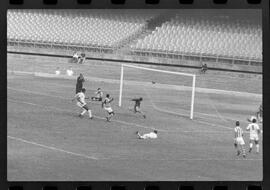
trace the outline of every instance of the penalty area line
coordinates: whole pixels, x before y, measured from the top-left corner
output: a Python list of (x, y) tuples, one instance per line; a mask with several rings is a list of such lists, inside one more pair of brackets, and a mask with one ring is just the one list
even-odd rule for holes
[[(154, 130), (155, 129), (161, 132), (173, 133), (177, 132), (186, 133), (224, 133), (224, 131), (207, 131), (203, 130), (197, 131), (191, 131), (173, 130), (169, 130), (161, 129), (153, 127), (147, 126), (142, 125), (130, 122), (126, 122), (126, 121), (112, 119), (111, 121), (114, 122), (122, 124), (123, 125), (118, 127), (133, 128), (128, 126), (135, 126), (141, 128)], [(74, 113), (72, 112), (70, 112), (64, 109), (59, 108), (50, 106), (40, 105), (42, 104), (37, 104), (29, 102), (13, 100), (9, 98), (8, 101), (11, 102), (16, 103), (25, 104), (29, 105), (43, 108), (48, 109), (54, 110), (62, 112), (70, 113)], [(93, 114), (94, 118), (96, 118), (105, 121), (105, 118), (98, 116)]]
[[(66, 98), (62, 96), (58, 96), (52, 95), (45, 93), (35, 92), (28, 90), (21, 89), (17, 89), (10, 87), (7, 88), (10, 90), (11, 90), (15, 91), (28, 93), (45, 96), (49, 97), (62, 99), (65, 100), (71, 100), (71, 98)], [(192, 121), (206, 125), (208, 125), (214, 127), (218, 126), (220, 128), (228, 129), (232, 130), (233, 128), (222, 125), (214, 124), (209, 122), (203, 121), (199, 121), (195, 119)], [(117, 120), (111, 120), (114, 121), (127, 125), (134, 125), (138, 127), (149, 129), (157, 129), (154, 127), (146, 127), (141, 125), (128, 122)], [(22, 103), (26, 103), (32, 105), (37, 105), (38, 107), (38, 104), (34, 104), (29, 102), (20, 102)], [(159, 131), (167, 132), (169, 130), (165, 130), (159, 129)], [(178, 115), (180, 115), (175, 112), (169, 112), (172, 114)], [(100, 119), (104, 119), (103, 118), (96, 116), (94, 116)], [(152, 104), (154, 108), (155, 109), (159, 109), (155, 107), (156, 106)], [(61, 110), (58, 108), (52, 107), (55, 109)], [(96, 102), (89, 102), (92, 103), (96, 104)], [(204, 117), (198, 116), (201, 118), (206, 118)], [(42, 107), (46, 107), (48, 106), (44, 106)], [(175, 131), (177, 131), (176, 129)]]
[(79, 157), (81, 157), (94, 160), (100, 160), (97, 157), (85, 155), (83, 154), (76, 153), (69, 151), (58, 148), (51, 146), (49, 146), (41, 144), (31, 141), (30, 141), (16, 137), (10, 136), (6, 136), (10, 139), (22, 142), (24, 143), (33, 145), (41, 147), (46, 149), (53, 150), (59, 152), (63, 152), (63, 153)]
[[(70, 99), (60, 96), (56, 96), (45, 93), (34, 92), (29, 90), (21, 89), (17, 89), (10, 87), (7, 88), (10, 90), (15, 90), (13, 91), (23, 92), (40, 95), (51, 97), (53, 98), (57, 98), (65, 100), (70, 100)], [(180, 130), (168, 130), (158, 129), (154, 127), (148, 127), (141, 125), (133, 123), (123, 121), (119, 120), (110, 120), (113, 121), (127, 125), (135, 125), (135, 126), (147, 129), (156, 129), (160, 131), (167, 132), (177, 132)], [(232, 130), (233, 128), (227, 126), (216, 124), (211, 123), (209, 122), (203, 121), (199, 121), (194, 119), (193, 121), (199, 123), (203, 124), (207, 126), (209, 126), (221, 128)], [(29, 102), (22, 102), (20, 103), (25, 103), (27, 104), (40, 106), (41, 105), (31, 103)], [(52, 109), (61, 110), (61, 109), (55, 107), (41, 106), (43, 107), (47, 107)], [(101, 117), (95, 116), (95, 117), (103, 120), (103, 118)], [(171, 113), (179, 115), (180, 114), (174, 113), (176, 112), (171, 112)], [(202, 118), (206, 118), (204, 117), (199, 117)], [(93, 103), (95, 102), (90, 102)], [(64, 111), (66, 111), (65, 109)]]
[[(149, 159), (149, 161), (188, 161), (186, 162), (193, 161), (262, 161), (262, 159), (260, 158), (241, 158), (239, 157), (234, 159), (232, 158), (191, 158), (175, 159)], [(142, 161), (146, 159), (137, 159), (123, 158), (119, 157), (117, 158), (105, 158), (107, 161), (107, 159), (112, 160), (132, 160), (137, 161), (142, 160)]]
[[(51, 109), (59, 111), (63, 112), (62, 111), (70, 113), (74, 113), (73, 112), (69, 112), (66, 110), (59, 108), (50, 106), (40, 105), (42, 104), (37, 104), (29, 102), (13, 100), (12, 99), (8, 99), (8, 101), (15, 103), (20, 103), (29, 105), (43, 108)], [(114, 122), (118, 122), (116, 123), (124, 124), (126, 128), (128, 126), (126, 125), (132, 126), (136, 126), (141, 128), (150, 129), (156, 129), (163, 132), (175, 132), (173, 131), (160, 129), (152, 127), (149, 127), (133, 123), (129, 122), (124, 122), (126, 121), (112, 119), (111, 121)], [(93, 114), (94, 118), (97, 118), (101, 120), (106, 120), (105, 117), (101, 117)], [(131, 128), (130, 126), (129, 128)], [(182, 130), (181, 132), (183, 132)]]

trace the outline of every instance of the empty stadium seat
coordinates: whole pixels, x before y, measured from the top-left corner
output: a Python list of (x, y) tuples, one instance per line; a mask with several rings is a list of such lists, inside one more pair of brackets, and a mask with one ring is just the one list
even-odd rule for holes
[(141, 31), (145, 26), (147, 21), (157, 15), (159, 11), (150, 13), (141, 11), (125, 10), (121, 11), (117, 10), (86, 10), (88, 11), (82, 10), (75, 11), (67, 10), (9, 10), (7, 16), (8, 23), (7, 24), (7, 38), (10, 39), (22, 40), (49, 43), (61, 43), (94, 46), (106, 46), (115, 47), (123, 40), (136, 33)]
[[(132, 44), (131, 48), (138, 50), (159, 51), (161, 45), (163, 50), (172, 51), (181, 54), (196, 54), (214, 56), (227, 58), (250, 59), (262, 60), (262, 30), (261, 25), (256, 22), (253, 22), (249, 20), (207, 17), (199, 17), (188, 15), (182, 15), (178, 14), (168, 22), (163, 23), (160, 27), (158, 27), (150, 34), (143, 39), (137, 42), (137, 44)], [(152, 46), (146, 46), (151, 42)]]

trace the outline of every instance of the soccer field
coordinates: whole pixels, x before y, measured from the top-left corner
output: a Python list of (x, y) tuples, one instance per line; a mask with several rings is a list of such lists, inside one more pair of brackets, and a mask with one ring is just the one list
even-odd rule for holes
[[(194, 121), (179, 113), (189, 113), (189, 108), (180, 105), (190, 105), (190, 92), (163, 89), (166, 84), (179, 85), (171, 76), (159, 76), (167, 83), (152, 85), (150, 75), (144, 78), (144, 73), (138, 74), (138, 71), (128, 71), (124, 74), (130, 78), (124, 84), (123, 107), (118, 107), (120, 68), (120, 64), (107, 64), (103, 62), (88, 62), (84, 65), (76, 65), (69, 64), (67, 59), (61, 59), (49, 57), (21, 56), (8, 55), (8, 82), (7, 86), (8, 100), (8, 180), (15, 181), (29, 180), (34, 181), (117, 181), (121, 180), (138, 181), (160, 180), (165, 181), (185, 181), (202, 180), (221, 181), (262, 180), (262, 151), (258, 155), (253, 152), (247, 155), (246, 159), (237, 156), (233, 146), (233, 128), (236, 120), (240, 121), (243, 129), (247, 124), (246, 118), (255, 112), (262, 101), (262, 83), (261, 79), (235, 77), (210, 73), (204, 76), (198, 76), (196, 83), (198, 88), (195, 95)], [(110, 93), (115, 99), (112, 105), (116, 113), (111, 122), (106, 122), (104, 113), (99, 102), (89, 102), (89, 106), (93, 112), (95, 119), (91, 120), (86, 116), (82, 118), (77, 117), (80, 110), (71, 100), (74, 96), (75, 90), (76, 78), (57, 77), (53, 76), (56, 65), (65, 68), (72, 65), (76, 75), (82, 72), (86, 78), (85, 86), (87, 90), (86, 95), (92, 96), (97, 88), (101, 87), (105, 93)], [(129, 111), (130, 98), (143, 96), (142, 110), (146, 113), (146, 119)], [(135, 131), (148, 132), (158, 129), (158, 138), (151, 140), (142, 140), (136, 138)], [(246, 133), (244, 139), (248, 145), (248, 134)], [(172, 69), (163, 66), (164, 71)], [(39, 72), (36, 76), (30, 72)], [(158, 77), (153, 80), (158, 82)], [(182, 85), (186, 79), (182, 79)], [(184, 72), (195, 72), (188, 70)]]

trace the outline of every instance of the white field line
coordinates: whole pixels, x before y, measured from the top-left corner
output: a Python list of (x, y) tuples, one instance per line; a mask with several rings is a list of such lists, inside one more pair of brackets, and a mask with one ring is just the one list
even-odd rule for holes
[[(24, 92), (33, 94), (45, 96), (55, 98), (64, 99), (62, 100), (67, 100), (71, 101), (73, 97), (71, 98), (66, 98), (62, 96), (58, 96), (45, 93), (42, 93), (34, 91), (27, 90), (23, 89), (19, 89), (10, 87), (7, 87), (7, 89), (19, 92)], [(88, 101), (92, 104), (99, 104), (98, 102), (92, 101)]]
[[(51, 146), (49, 146), (31, 141), (16, 137), (10, 136), (6, 136), (10, 139), (29, 144), (51, 150), (55, 151), (60, 152), (74, 156), (80, 157), (93, 160), (114, 160), (116, 159), (120, 161), (129, 160), (135, 160), (137, 161), (141, 159), (124, 158), (122, 157), (114, 158), (115, 157), (109, 158), (99, 158), (83, 154), (76, 153), (62, 149)], [(151, 159), (151, 161), (262, 161), (262, 159), (253, 159), (245, 158), (247, 159), (239, 158), (232, 159), (220, 158), (187, 158), (185, 159)], [(146, 159), (142, 159), (140, 160), (144, 160)]]
[(23, 89), (19, 89), (10, 87), (7, 87), (7, 89), (19, 92), (23, 92), (39, 95), (46, 96), (50, 97), (57, 98), (65, 100), (69, 100), (71, 101), (73, 97), (71, 98), (66, 98), (62, 96), (58, 96), (45, 93), (41, 93), (36, 91), (32, 91)]
[(19, 138), (11, 136), (7, 136), (8, 138), (18, 141), (29, 144), (41, 147), (47, 149), (59, 152), (65, 153), (71, 155), (85, 158), (95, 160), (100, 160), (97, 157), (85, 155), (83, 154), (76, 153), (69, 151), (58, 148), (51, 146), (49, 146), (41, 144), (31, 141), (26, 140)]
[[(206, 94), (207, 98), (208, 98), (208, 102), (213, 109), (214, 109), (218, 116), (222, 121), (224, 121), (229, 124), (230, 123), (226, 120), (225, 116), (223, 117), (218, 110), (214, 104), (213, 101), (212, 102), (209, 94)], [(203, 82), (204, 84), (206, 83), (204, 82)]]
[[(144, 89), (146, 88), (143, 88), (154, 109), (156, 109), (158, 111), (165, 113), (172, 114), (180, 116), (185, 116), (186, 118), (188, 114), (184, 115), (185, 114), (181, 114), (171, 111), (164, 110), (159, 108), (154, 104), (149, 96), (148, 92)], [(192, 121), (196, 122), (201, 123), (213, 126), (219, 126), (219, 127), (232, 130), (232, 128), (230, 127), (225, 126), (221, 125), (211, 124), (213, 123), (206, 122), (195, 120)], [(207, 115), (213, 117), (217, 118), (216, 117), (215, 115), (201, 113), (199, 112), (193, 112), (197, 114)], [(197, 116), (196, 114), (196, 117), (202, 118), (206, 118), (205, 117)], [(182, 110), (185, 111), (187, 110)]]
[[(151, 158), (150, 162), (151, 161), (262, 161), (262, 159), (260, 158), (243, 158), (239, 157), (234, 159), (233, 158), (229, 159), (230, 158), (188, 158), (184, 159), (186, 158), (180, 159), (172, 159), (168, 158), (160, 159)], [(120, 158), (116, 158), (118, 160), (136, 160), (136, 161), (140, 160), (145, 161), (145, 159), (135, 158), (137, 159), (128, 158), (124, 158), (118, 157)], [(104, 158), (104, 160), (110, 159), (111, 160), (115, 159), (115, 158)]]
[[(12, 87), (8, 87), (8, 89), (16, 91), (20, 91), (29, 93), (41, 95), (51, 97), (58, 98), (66, 100), (70, 100), (72, 99), (65, 98), (61, 96), (56, 96), (44, 93), (35, 92), (27, 90), (11, 88)], [(217, 126), (221, 128), (229, 129), (232, 130), (232, 128), (230, 127), (225, 126), (221, 125), (214, 124), (209, 122), (206, 122), (194, 120), (193, 121), (204, 124), (216, 127)], [(118, 121), (116, 122), (121, 122), (122, 124), (129, 125), (134, 125), (138, 127), (149, 129), (158, 129), (154, 127), (145, 127), (145, 126), (133, 123), (122, 121), (117, 120)], [(170, 112), (166, 111), (168, 113), (176, 115), (180, 116), (179, 115), (181, 114), (171, 111)], [(29, 102), (21, 102), (31, 105), (35, 105), (39, 106), (38, 104), (34, 104)], [(168, 130), (159, 129), (159, 131), (168, 132)], [(96, 118), (103, 119), (102, 117), (95, 116)], [(58, 109), (58, 110), (60, 109), (55, 107), (52, 109)], [(156, 110), (157, 109), (159, 108), (157, 108), (152, 104)], [(40, 106), (43, 107), (49, 107), (47, 106)], [(159, 110), (162, 112), (165, 112), (161, 110)], [(202, 118), (206, 118), (204, 117), (199, 117)], [(112, 121), (116, 121), (116, 120), (112, 120)], [(204, 113), (199, 113), (202, 114)], [(62, 110), (61, 108), (60, 110)], [(197, 113), (196, 111), (195, 113)], [(176, 131), (178, 131), (177, 129)]]
[[(146, 126), (130, 122), (128, 122), (120, 120), (116, 120), (112, 119), (111, 121), (122, 124), (121, 128), (122, 127), (129, 128), (133, 128), (127, 126), (135, 126), (141, 128), (154, 130), (155, 129), (159, 131), (159, 132), (176, 133), (174, 132), (189, 133), (215, 133), (220, 134), (220, 133), (224, 134), (226, 132), (222, 131), (211, 131), (205, 130), (197, 131), (179, 130), (169, 130), (161, 129), (154, 127)], [(55, 107), (42, 105), (29, 102), (13, 100), (12, 99), (8, 99), (8, 101), (15, 103), (20, 103), (29, 105), (43, 108), (48, 109), (56, 110), (56, 111), (72, 113), (74, 112), (69, 112), (65, 109), (63, 109)], [(212, 125), (210, 126), (216, 127), (218, 126), (218, 128), (223, 126), (215, 125), (207, 122), (199, 122), (204, 124), (207, 126)], [(105, 121), (107, 120), (103, 117), (97, 116), (98, 115), (93, 115), (95, 119), (96, 118)], [(228, 129), (232, 130), (233, 129), (228, 127)]]
[[(31, 103), (32, 102), (19, 101), (8, 99), (8, 101), (15, 103), (21, 103), (30, 105), (39, 107), (44, 108), (55, 110), (63, 112), (74, 113), (72, 112), (68, 112), (67, 110), (51, 106), (47, 106), (39, 104)], [(149, 127), (133, 123), (129, 122), (127, 122), (120, 120), (114, 120), (112, 119), (111, 121), (127, 125), (136, 126), (141, 128), (150, 129), (156, 129), (163, 132), (169, 132), (169, 130), (158, 129), (153, 127)], [(105, 117), (101, 117), (93, 114), (94, 118), (98, 118), (98, 119), (106, 121)]]
[[(262, 94), (258, 94), (245, 92), (231, 91), (215, 89), (206, 88), (202, 88), (196, 87), (195, 92), (206, 93), (219, 94), (228, 95), (232, 96), (231, 95), (243, 97), (247, 97), (262, 98)], [(175, 85), (163, 84), (156, 84), (154, 85), (150, 82), (129, 81), (128, 81), (124, 81), (124, 84), (140, 86), (149, 86), (157, 88), (174, 90), (185, 91), (191, 91), (193, 87)], [(75, 75), (71, 77), (70, 76), (60, 75), (62, 76), (57, 76), (54, 74), (45, 73), (39, 72), (32, 72), (12, 71), (7, 71), (11, 73), (26, 74), (28, 73), (35, 76), (49, 78), (53, 78), (72, 79), (76, 79)], [(99, 82), (103, 82), (117, 84), (119, 83), (119, 80), (113, 79), (109, 79), (93, 77), (85, 77), (85, 80)]]
[[(148, 129), (152, 129), (152, 130), (156, 129), (162, 132), (178, 132), (181, 130), (167, 130), (159, 129), (155, 127), (148, 127), (138, 124), (127, 122), (119, 120), (111, 120), (122, 124), (129, 125), (131, 125), (136, 126), (142, 128)], [(32, 91), (20, 89), (16, 89), (14, 88), (8, 87), (8, 89), (16, 91), (20, 91), (29, 93), (41, 95), (50, 97), (63, 99), (66, 100), (71, 100), (71, 99), (60, 96), (56, 96), (45, 93), (34, 92)], [(210, 126), (215, 127), (222, 128), (226, 129), (233, 130), (233, 128), (224, 125), (216, 124), (204, 121), (194, 120), (193, 121), (195, 122)], [(170, 114), (179, 115), (177, 116), (181, 115), (181, 114), (171, 111), (165, 111), (161, 110), (152, 104), (156, 110), (157, 109), (158, 111), (165, 112)], [(197, 112), (194, 113), (204, 115), (216, 118), (216, 115), (208, 114)], [(54, 107), (52, 108), (59, 111), (67, 111), (65, 110)], [(23, 102), (30, 105), (34, 105), (39, 106), (38, 104), (34, 104), (29, 102)], [(203, 119), (207, 119), (206, 117), (200, 116), (195, 116)], [(96, 118), (101, 119), (103, 120), (104, 118), (97, 116), (95, 116)], [(182, 132), (191, 133), (193, 132), (191, 131), (180, 131)], [(51, 108), (53, 107), (44, 106), (40, 106), (43, 107)], [(242, 122), (246, 122), (248, 121), (242, 120), (238, 120)], [(96, 102), (92, 102), (90, 103), (99, 104)], [(213, 133), (213, 131), (209, 131), (207, 132)], [(228, 118), (227, 119), (233, 120), (234, 119)], [(225, 118), (227, 117), (223, 117)], [(202, 132), (201, 130), (200, 132)], [(194, 133), (196, 133), (195, 131)], [(245, 131), (244, 133), (246, 133)]]
[[(66, 100), (71, 100), (71, 98), (66, 98), (62, 96), (57, 96), (45, 93), (36, 92), (27, 90), (14, 88), (10, 87), (6, 87), (10, 90), (21, 92), (24, 92), (33, 94), (46, 96), (50, 97), (63, 99)], [(179, 116), (185, 116), (187, 115), (176, 113), (178, 112), (168, 111), (166, 109), (166, 111), (159, 108), (154, 105), (153, 102), (151, 102), (153, 107), (155, 109), (158, 111), (165, 113), (171, 114)], [(197, 113), (196, 117), (204, 119), (207, 119), (207, 117), (200, 116), (198, 115), (203, 115), (214, 118), (217, 118), (217, 116), (212, 114), (203, 113), (199, 112), (194, 112), (196, 115)], [(90, 103), (96, 104), (100, 104), (99, 103), (94, 101), (90, 101)], [(227, 127), (222, 125), (219, 125), (224, 128), (232, 129), (231, 127)], [(208, 124), (216, 126), (219, 126), (217, 125), (212, 123), (208, 123)], [(238, 121), (247, 122), (244, 120), (240, 120)], [(226, 119), (233, 120), (235, 119), (229, 118)], [(194, 120), (192, 121), (199, 122), (201, 121)], [(208, 122), (203, 122), (201, 123), (205, 124)], [(186, 111), (186, 110), (181, 109), (181, 110)], [(225, 115), (224, 118), (226, 118)], [(236, 118), (235, 121), (237, 120)], [(149, 100), (151, 101), (151, 99)]]

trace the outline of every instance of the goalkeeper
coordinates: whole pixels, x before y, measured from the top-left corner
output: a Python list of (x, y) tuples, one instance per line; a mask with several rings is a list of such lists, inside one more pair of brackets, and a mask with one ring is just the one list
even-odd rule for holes
[(140, 107), (141, 103), (143, 100), (143, 98), (142, 97), (138, 98), (135, 98), (131, 100), (135, 102), (134, 107), (133, 109), (134, 113), (138, 113), (142, 114), (143, 117), (146, 118), (146, 115), (141, 111)]

